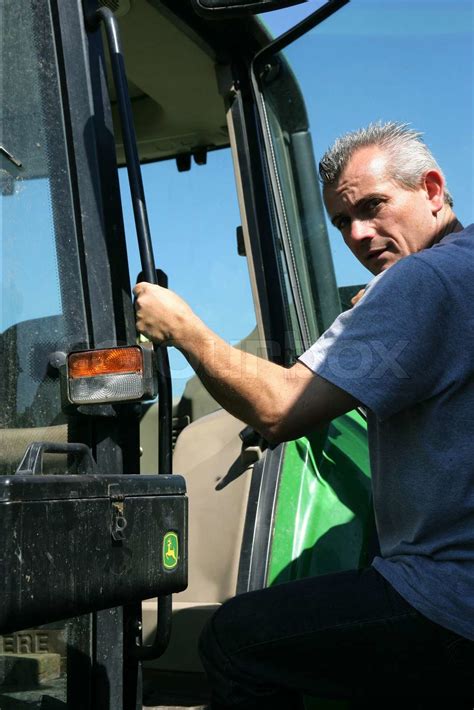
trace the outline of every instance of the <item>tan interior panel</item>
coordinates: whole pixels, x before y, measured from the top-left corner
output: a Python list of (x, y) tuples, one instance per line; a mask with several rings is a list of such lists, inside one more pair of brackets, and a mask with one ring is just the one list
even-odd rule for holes
[[(201, 670), (196, 643), (202, 626), (218, 604), (235, 595), (248, 496), (252, 469), (243, 464), (241, 456), (241, 443), (238, 435), (244, 426), (242, 422), (236, 419), (222, 409), (201, 418), (184, 429), (178, 438), (174, 455), (174, 471), (185, 476), (189, 501), (189, 587), (183, 592), (174, 596), (174, 605), (173, 638), (170, 646), (161, 659), (148, 665), (155, 668), (178, 669), (183, 667), (183, 649), (184, 635), (187, 640), (186, 663), (190, 670)], [(156, 626), (156, 605), (154, 600), (144, 603), (143, 613), (144, 637), (150, 642)], [(193, 638), (191, 643), (188, 622), (193, 630)]]
[(188, 589), (181, 594), (179, 600), (206, 603), (220, 602), (235, 594), (241, 543), (251, 474), (250, 469), (244, 467), (241, 460), (241, 442), (238, 435), (245, 425), (222, 409), (200, 419), (184, 429), (177, 441), (174, 457), (175, 471), (185, 475), (190, 506), (189, 529), (189, 549), (190, 569)]

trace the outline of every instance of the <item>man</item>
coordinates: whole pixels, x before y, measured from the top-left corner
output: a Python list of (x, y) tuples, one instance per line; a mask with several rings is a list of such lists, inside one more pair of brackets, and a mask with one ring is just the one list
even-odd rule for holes
[(135, 288), (138, 329), (156, 341), (175, 344), (195, 365), (202, 382), (224, 407), (274, 442), (295, 438), (362, 403), (367, 408), (374, 500), (381, 553), (367, 570), (303, 580), (235, 597), (215, 613), (202, 638), (202, 654), (213, 688), (213, 708), (266, 708), (291, 710), (301, 707), (301, 691), (323, 697), (341, 697), (363, 702), (365, 707), (418, 707), (417, 702), (427, 700), (431, 707), (444, 697), (445, 707), (472, 707), (474, 655), (474, 464), (471, 446), (474, 439), (474, 342), (470, 325), (474, 291), (474, 225), (464, 230), (454, 215), (443, 174), (419, 134), (400, 124), (375, 124), (340, 138), (320, 163), (324, 201), (331, 220), (359, 261), (376, 276), (352, 310), (338, 317), (332, 327), (289, 370), (234, 350), (206, 327), (182, 300), (173, 293), (142, 283)]

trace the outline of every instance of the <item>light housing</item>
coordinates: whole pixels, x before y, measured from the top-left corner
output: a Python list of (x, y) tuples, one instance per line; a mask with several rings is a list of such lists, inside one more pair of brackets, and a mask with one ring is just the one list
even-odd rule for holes
[(68, 402), (73, 405), (102, 404), (130, 401), (139, 401), (156, 397), (157, 391), (156, 373), (152, 349), (137, 345), (131, 346), (70, 352), (66, 360), (66, 385)]

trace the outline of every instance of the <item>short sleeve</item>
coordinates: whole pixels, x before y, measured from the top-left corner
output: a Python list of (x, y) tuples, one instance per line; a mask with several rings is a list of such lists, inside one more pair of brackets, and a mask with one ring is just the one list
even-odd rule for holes
[(451, 366), (456, 347), (456, 338), (453, 334), (452, 299), (442, 279), (431, 265), (414, 255), (405, 258), (374, 279), (363, 298), (350, 310), (340, 315), (329, 329), (299, 359), (314, 372), (347, 392), (371, 409), (379, 419), (383, 420), (404, 409), (436, 395), (451, 384), (455, 375)]

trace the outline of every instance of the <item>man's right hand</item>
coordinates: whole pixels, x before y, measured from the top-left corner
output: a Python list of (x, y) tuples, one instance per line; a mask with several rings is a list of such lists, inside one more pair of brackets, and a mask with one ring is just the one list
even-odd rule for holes
[(201, 322), (184, 300), (170, 290), (144, 282), (136, 284), (133, 290), (135, 297), (136, 326), (138, 331), (154, 342), (162, 344), (172, 344), (178, 347), (182, 346), (198, 327)]

